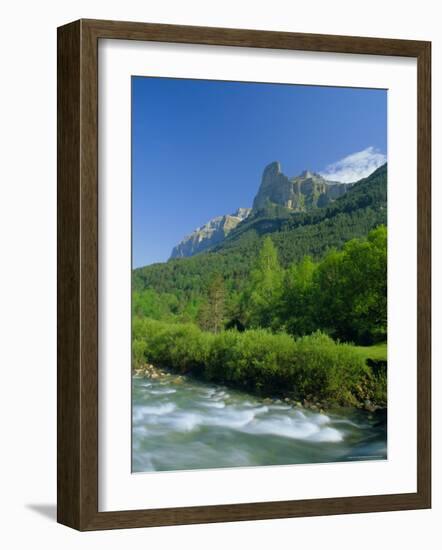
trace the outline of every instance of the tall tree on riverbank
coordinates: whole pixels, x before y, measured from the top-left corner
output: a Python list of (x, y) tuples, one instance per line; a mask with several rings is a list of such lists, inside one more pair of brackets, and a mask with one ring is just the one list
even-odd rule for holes
[(316, 291), (314, 278), (317, 266), (310, 256), (305, 256), (301, 262), (292, 264), (286, 271), (284, 282), (284, 286), (279, 310), (280, 314), (281, 326), (291, 334), (295, 336), (301, 336), (313, 333), (318, 329), (316, 306)]
[(247, 324), (252, 327), (272, 327), (277, 323), (278, 307), (281, 295), (284, 272), (279, 263), (277, 251), (275, 246), (271, 238), (268, 235), (264, 240), (262, 247), (255, 265), (250, 276), (250, 283), (244, 294), (243, 300), (246, 306), (247, 312)]
[(207, 290), (207, 299), (201, 306), (198, 315), (198, 325), (204, 330), (215, 333), (219, 333), (223, 328), (225, 319), (225, 292), (224, 281), (220, 274), (215, 274)]

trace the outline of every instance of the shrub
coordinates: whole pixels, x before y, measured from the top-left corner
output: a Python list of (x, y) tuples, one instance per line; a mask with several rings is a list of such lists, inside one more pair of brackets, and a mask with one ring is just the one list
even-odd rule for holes
[(228, 330), (216, 335), (213, 340), (209, 350), (208, 359), (204, 373), (206, 380), (233, 382), (239, 382), (240, 378), (241, 368), (237, 364), (238, 353), (237, 348), (237, 344), (240, 336), (236, 330)]
[(210, 341), (213, 335), (200, 331), (194, 324), (170, 324), (147, 319), (135, 319), (133, 325), (133, 350), (134, 362), (141, 355), (147, 361), (164, 366), (168, 366), (183, 373), (200, 370), (206, 365)]
[(330, 337), (320, 332), (316, 332), (312, 335), (303, 337), (297, 340), (294, 362), (294, 368), (298, 391), (302, 395), (306, 395), (319, 400), (325, 399), (339, 402), (343, 404), (353, 400), (349, 397), (354, 391), (357, 385), (368, 374), (368, 369), (363, 359), (353, 350), (351, 345), (334, 342)]
[(132, 351), (133, 367), (137, 368), (142, 365), (146, 362), (146, 358), (147, 342), (143, 340), (139, 339), (134, 339), (132, 345)]

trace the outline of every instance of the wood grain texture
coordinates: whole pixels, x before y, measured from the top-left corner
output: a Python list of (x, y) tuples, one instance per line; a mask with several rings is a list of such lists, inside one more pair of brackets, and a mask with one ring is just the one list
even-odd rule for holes
[(57, 98), (58, 106), (57, 129), (58, 133), (57, 170), (57, 360), (57, 513), (58, 521), (74, 527), (79, 526), (81, 460), (80, 433), (79, 427), (81, 410), (80, 391), (81, 384), (80, 369), (80, 347), (79, 343), (80, 325), (80, 306), (79, 302), (80, 282), (80, 126), (80, 23), (76, 22), (58, 31), (58, 65)]
[(425, 43), (421, 41), (358, 37), (267, 31), (207, 27), (187, 26), (129, 22), (90, 20), (81, 20), (86, 27), (94, 35), (101, 38), (199, 44), (263, 48), (297, 50), (321, 52), (350, 53), (381, 55), (396, 55), (412, 57), (417, 57)]
[(417, 421), (418, 473), (417, 477), (418, 491), (426, 501), (431, 508), (431, 43), (425, 43), (418, 58), (418, 144), (417, 179), (418, 183), (417, 194), (417, 222), (418, 226), (417, 247), (417, 300), (417, 333)]
[[(430, 420), (431, 290), (430, 270), (431, 134), (431, 101), (430, 88), (431, 50), (429, 42), (339, 36), (107, 21), (79, 20), (58, 29), (58, 332), (58, 522), (80, 530), (89, 530), (216, 522), (428, 508), (431, 504), (431, 424)], [(101, 38), (309, 51), (416, 57), (418, 64), (418, 390), (418, 469), (417, 474), (418, 488), (417, 493), (341, 498), (110, 512), (98, 512), (98, 120), (98, 42)]]

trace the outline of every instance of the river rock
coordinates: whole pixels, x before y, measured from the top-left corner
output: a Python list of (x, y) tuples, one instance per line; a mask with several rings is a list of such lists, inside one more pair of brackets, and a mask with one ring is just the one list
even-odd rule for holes
[(367, 411), (372, 412), (376, 411), (377, 407), (369, 400), (367, 398), (364, 403), (364, 407)]

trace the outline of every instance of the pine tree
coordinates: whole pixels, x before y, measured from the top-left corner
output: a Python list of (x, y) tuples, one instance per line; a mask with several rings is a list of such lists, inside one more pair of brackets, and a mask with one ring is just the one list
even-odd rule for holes
[(220, 274), (216, 274), (213, 278), (207, 290), (207, 299), (200, 308), (198, 316), (198, 322), (201, 328), (208, 331), (216, 333), (220, 332), (222, 329), (224, 324), (225, 306), (225, 294), (224, 281)]

